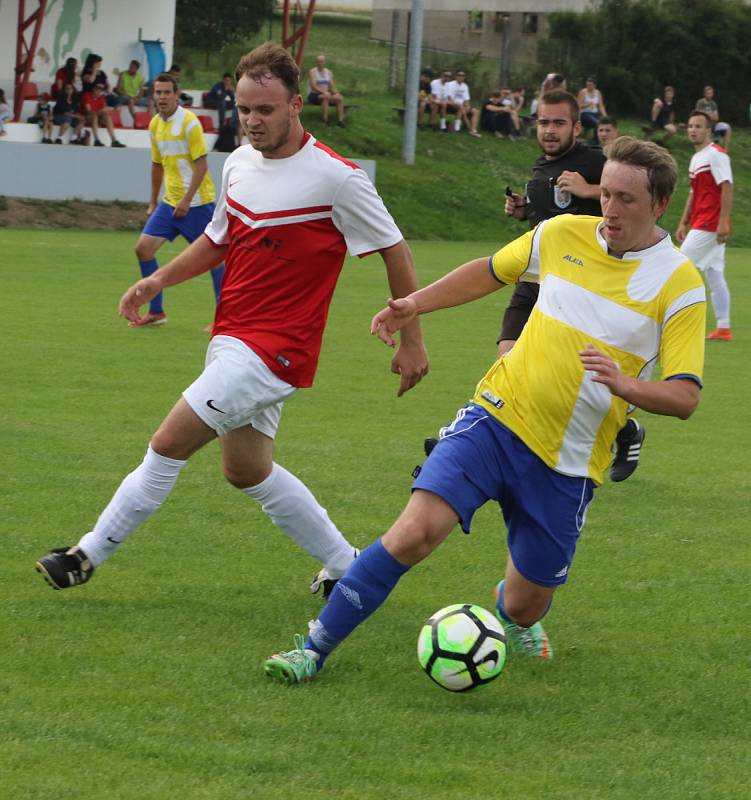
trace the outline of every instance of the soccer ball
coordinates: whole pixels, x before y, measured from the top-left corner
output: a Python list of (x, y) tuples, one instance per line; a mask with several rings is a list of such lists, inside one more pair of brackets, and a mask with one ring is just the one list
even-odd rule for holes
[(482, 607), (472, 604), (454, 604), (437, 611), (424, 624), (420, 632), (417, 645), (418, 657), (421, 666), (431, 679), (444, 689), (455, 692), (466, 691), (488, 683), (499, 676), (505, 664), (506, 656), (506, 635), (502, 625), (495, 616)]

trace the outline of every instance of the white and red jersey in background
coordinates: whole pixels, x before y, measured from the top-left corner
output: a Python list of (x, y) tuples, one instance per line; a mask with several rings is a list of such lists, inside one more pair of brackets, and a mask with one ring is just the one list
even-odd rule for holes
[(732, 182), (732, 173), (729, 156), (724, 149), (713, 143), (694, 154), (689, 164), (689, 174), (693, 196), (691, 206), (691, 230), (717, 231), (721, 204), (721, 193), (720, 184), (726, 181)]

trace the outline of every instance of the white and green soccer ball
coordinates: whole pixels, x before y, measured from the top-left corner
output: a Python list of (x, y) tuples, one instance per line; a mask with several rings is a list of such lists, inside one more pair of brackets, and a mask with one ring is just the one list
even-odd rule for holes
[(504, 668), (506, 657), (506, 635), (502, 625), (494, 615), (482, 607), (472, 604), (454, 604), (437, 611), (424, 624), (419, 634), (417, 647), (419, 663), (431, 679), (444, 689), (455, 692), (466, 691), (488, 683), (498, 677)]

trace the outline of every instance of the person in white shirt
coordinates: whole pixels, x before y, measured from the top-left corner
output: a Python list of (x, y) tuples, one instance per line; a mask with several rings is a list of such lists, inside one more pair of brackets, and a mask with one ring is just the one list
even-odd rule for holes
[(456, 109), (456, 117), (454, 123), (454, 131), (457, 132), (461, 130), (461, 122), (464, 121), (468, 128), (470, 136), (477, 138), (481, 138), (481, 134), (477, 131), (478, 116), (479, 118), (478, 110), (470, 105), (470, 101), (471, 97), (469, 88), (465, 81), (466, 73), (460, 70), (456, 74), (456, 79), (448, 84), (447, 91), (452, 102)]
[(448, 92), (448, 87), (453, 83), (451, 70), (445, 69), (438, 78), (431, 81), (430, 88), (430, 98), (431, 114), (430, 121), (431, 127), (435, 127), (440, 118), (439, 128), (443, 131), (447, 131), (446, 118), (447, 113), (455, 113), (455, 109), (453, 103), (449, 104), (450, 98)]
[(316, 57), (316, 66), (309, 71), (309, 85), (308, 102), (315, 105), (320, 105), (322, 109), (322, 116), (324, 124), (329, 125), (328, 117), (329, 105), (334, 105), (337, 113), (337, 126), (345, 128), (344, 119), (345, 110), (343, 96), (336, 88), (332, 71), (326, 67), (325, 56), (321, 54)]

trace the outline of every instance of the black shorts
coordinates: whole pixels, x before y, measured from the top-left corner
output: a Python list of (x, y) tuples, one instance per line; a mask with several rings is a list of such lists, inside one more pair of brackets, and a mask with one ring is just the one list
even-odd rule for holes
[(528, 282), (518, 282), (515, 288), (508, 306), (504, 314), (500, 335), (498, 342), (502, 340), (517, 340), (521, 333), (530, 315), (539, 295), (539, 284)]
[(307, 103), (315, 105), (321, 105), (322, 103), (321, 98), (321, 94), (317, 92), (310, 92), (308, 96)]

